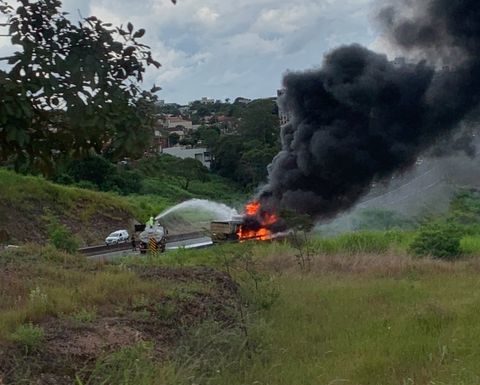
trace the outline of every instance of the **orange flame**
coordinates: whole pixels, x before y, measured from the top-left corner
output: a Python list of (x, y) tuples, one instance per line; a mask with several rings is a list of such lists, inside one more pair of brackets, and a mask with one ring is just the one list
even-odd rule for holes
[(246, 215), (251, 216), (256, 216), (259, 211), (261, 207), (260, 203), (255, 201), (248, 203), (245, 207), (245, 211)]
[(255, 239), (256, 240), (270, 240), (272, 235), (272, 234), (268, 227), (272, 225), (277, 222), (278, 218), (275, 214), (261, 211), (261, 205), (259, 201), (255, 201), (248, 203), (245, 207), (245, 215), (248, 216), (255, 217), (259, 221), (261, 225), (260, 229), (256, 230), (248, 229), (241, 225), (237, 233), (238, 239), (241, 240)]

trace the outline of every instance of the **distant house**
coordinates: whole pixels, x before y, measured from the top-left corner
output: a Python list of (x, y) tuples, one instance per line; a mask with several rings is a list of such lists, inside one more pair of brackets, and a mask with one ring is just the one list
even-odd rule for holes
[(217, 115), (215, 118), (215, 125), (220, 129), (222, 133), (227, 133), (232, 131), (236, 128), (238, 124), (238, 120), (234, 117), (231, 117), (223, 115)]
[(190, 107), (188, 106), (183, 106), (179, 107), (179, 110), (182, 115), (188, 115), (190, 111)]
[(210, 153), (207, 149), (202, 147), (196, 148), (190, 148), (186, 146), (177, 146), (173, 147), (165, 148), (161, 151), (165, 154), (168, 154), (182, 159), (191, 158), (195, 159), (199, 161), (206, 167), (210, 169), (212, 159)]
[(237, 97), (234, 101), (234, 103), (249, 104), (252, 100), (247, 98), (239, 97)]
[(165, 116), (161, 122), (164, 128), (170, 129), (177, 128), (180, 126), (187, 130), (191, 130), (192, 128), (192, 121), (190, 120), (186, 120), (181, 117), (175, 116)]
[(179, 139), (183, 139), (185, 137), (186, 131), (185, 133), (186, 129), (182, 126), (177, 126), (177, 127), (166, 129), (166, 133), (169, 135), (175, 134), (178, 135)]
[(200, 103), (205, 104), (214, 104), (215, 102), (215, 100), (210, 98), (204, 97), (202, 97), (200, 101)]

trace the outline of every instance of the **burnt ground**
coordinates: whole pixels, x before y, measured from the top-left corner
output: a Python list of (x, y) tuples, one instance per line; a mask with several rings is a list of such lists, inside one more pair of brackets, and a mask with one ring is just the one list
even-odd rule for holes
[[(227, 274), (208, 268), (165, 268), (133, 267), (133, 271), (143, 280), (170, 280), (174, 282), (187, 283), (191, 289), (177, 293), (161, 294), (155, 298), (146, 299), (140, 303), (126, 303), (120, 308), (108, 304), (99, 306), (95, 319), (88, 322), (79, 322), (68, 317), (46, 318), (36, 323), (44, 329), (45, 337), (41, 347), (32, 352), (28, 352), (14, 343), (0, 341), (0, 384), (7, 385), (20, 383), (46, 385), (65, 385), (74, 383), (76, 375), (81, 374), (87, 381), (96, 361), (112, 352), (144, 342), (153, 344), (153, 358), (159, 362), (169, 358), (181, 338), (191, 329), (207, 320), (215, 320), (225, 328), (239, 327), (240, 319), (238, 313), (239, 296), (237, 285)], [(208, 285), (209, 290), (195, 290), (195, 283)], [(12, 285), (17, 281), (13, 278)]]

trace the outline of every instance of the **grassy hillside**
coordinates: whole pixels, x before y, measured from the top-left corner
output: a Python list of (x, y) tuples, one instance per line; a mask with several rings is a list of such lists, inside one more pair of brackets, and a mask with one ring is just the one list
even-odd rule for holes
[[(311, 250), (308, 268), (299, 264), (299, 249), (287, 243), (233, 244), (202, 250), (181, 250), (156, 257), (126, 259), (116, 266), (96, 265), (48, 248), (39, 250), (30, 248), (0, 252), (0, 377), (4, 384), (29, 383), (83, 384), (198, 385), (291, 384), (302, 385), (348, 383), (359, 385), (430, 385), (435, 384), (474, 385), (480, 382), (480, 351), (477, 347), (480, 289), (478, 278), (480, 248), (456, 262), (410, 257), (400, 242), (381, 252), (375, 252), (374, 241), (359, 243), (358, 236), (348, 241), (344, 235), (334, 247), (327, 247), (317, 240)], [(211, 265), (227, 274), (197, 265)]]
[[(176, 384), (177, 370), (158, 363), (167, 361), (179, 349), (184, 347), (190, 335), (201, 328), (216, 330), (217, 334), (240, 335), (240, 315), (236, 306), (239, 297), (236, 286), (229, 276), (208, 268), (182, 269), (110, 266), (89, 262), (82, 256), (63, 254), (52, 248), (26, 247), (17, 250), (0, 250), (0, 383), (5, 385), (22, 384), (89, 385), (99, 384), (131, 385)], [(183, 356), (186, 360), (190, 353), (184, 350)]]
[(134, 206), (125, 200), (112, 194), (95, 192), (82, 189), (57, 185), (38, 177), (24, 176), (0, 169), (0, 225), (1, 243), (34, 242), (45, 243), (48, 239), (48, 229), (52, 221), (57, 221), (64, 225), (85, 244), (89, 244), (101, 241), (113, 229), (131, 227), (137, 212)]
[[(373, 257), (357, 257), (341, 263), (343, 269), (335, 268), (334, 263), (314, 274), (303, 275), (290, 272), (275, 280), (280, 301), (264, 313), (264, 320), (269, 326), (264, 336), (266, 360), (247, 363), (247, 370), (229, 370), (212, 383), (219, 384), (232, 384), (260, 383), (281, 385), (298, 384), (304, 385), (342, 383), (369, 385), (392, 384), (478, 384), (480, 380), (479, 352), (477, 346), (478, 305), (480, 290), (477, 274), (478, 262), (453, 265), (438, 263), (408, 262), (377, 256), (376, 263), (362, 261)], [(359, 269), (354, 266), (359, 264), (364, 269)]]
[[(250, 301), (249, 309), (254, 312), (254, 324), (249, 328), (250, 337), (255, 339), (254, 351), (233, 361), (221, 364), (200, 384), (236, 384), (303, 385), (345, 383), (359, 385), (404, 384), (421, 385), (443, 384), (474, 385), (480, 382), (480, 353), (476, 343), (480, 318), (477, 310), (480, 292), (478, 279), (480, 248), (470, 248), (471, 255), (454, 262), (412, 257), (408, 255), (405, 245), (409, 236), (386, 247), (380, 233), (375, 240), (370, 234), (361, 241), (359, 235), (330, 239), (327, 244), (317, 239), (312, 246), (308, 268), (299, 264), (299, 250), (286, 243), (229, 245), (215, 250), (191, 251), (180, 251), (165, 258), (143, 260), (143, 266), (173, 264), (182, 265), (213, 264), (234, 274)], [(179, 358), (172, 363), (182, 368), (185, 363)], [(186, 377), (178, 383), (189, 383)]]
[[(340, 384), (369, 385), (475, 385), (480, 383), (480, 352), (478, 348), (480, 288), (478, 273), (480, 269), (480, 193), (468, 190), (453, 201), (451, 212), (443, 218), (434, 218), (409, 231), (360, 231), (333, 237), (293, 235), (286, 241), (232, 243), (199, 250), (179, 250), (156, 256), (131, 256), (111, 265), (89, 262), (81, 256), (64, 254), (50, 247), (27, 246), (12, 250), (0, 250), (0, 384), (117, 385), (240, 385), (251, 384), (286, 385)], [(0, 171), (0, 192), (4, 198), (0, 204), (0, 213), (18, 221), (18, 226), (44, 225), (45, 230), (54, 217), (68, 226), (83, 222), (95, 229), (101, 215), (107, 224), (115, 212), (122, 212), (126, 217), (148, 215), (176, 202), (164, 195), (125, 197), (54, 185), (43, 180)], [(165, 183), (165, 189), (171, 195), (172, 184)], [(180, 196), (191, 191), (176, 190)]]

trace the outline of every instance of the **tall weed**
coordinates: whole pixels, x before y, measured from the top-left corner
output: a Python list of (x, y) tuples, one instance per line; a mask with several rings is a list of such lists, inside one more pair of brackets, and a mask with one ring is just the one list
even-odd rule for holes
[(98, 360), (94, 369), (90, 374), (78, 373), (76, 377), (76, 385), (104, 385), (108, 384), (123, 385), (160, 385), (173, 384), (172, 379), (165, 378), (158, 364), (154, 361), (152, 344), (146, 343), (141, 343), (134, 346), (121, 349)]

